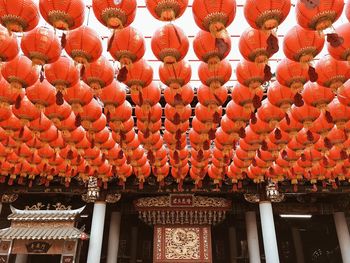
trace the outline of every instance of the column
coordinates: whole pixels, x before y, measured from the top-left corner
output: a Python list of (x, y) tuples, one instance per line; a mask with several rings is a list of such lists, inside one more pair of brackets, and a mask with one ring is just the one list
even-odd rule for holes
[(1, 216), (2, 208), (3, 204), (0, 202), (0, 214)]
[(108, 246), (107, 263), (117, 263), (118, 252), (119, 244), (120, 229), (121, 217), (121, 213), (119, 212), (112, 212), (110, 222), (109, 235)]
[(266, 260), (266, 262), (271, 263), (279, 263), (279, 257), (275, 230), (273, 214), (271, 202), (269, 201), (262, 201), (259, 203), (262, 231), (264, 248)]
[(138, 231), (137, 226), (133, 226), (131, 230), (131, 256), (130, 263), (136, 263), (137, 257), (137, 245), (138, 241), (137, 237), (138, 235)]
[(238, 261), (236, 260), (237, 254), (237, 246), (236, 233), (236, 229), (234, 227), (230, 227), (229, 230), (229, 238), (230, 256), (230, 263), (235, 263)]
[(94, 205), (92, 220), (90, 238), (88, 254), (87, 263), (96, 263), (100, 262), (102, 245), (103, 239), (104, 223), (105, 219), (106, 203), (103, 201), (96, 201)]
[(292, 234), (294, 246), (295, 247), (296, 257), (297, 263), (304, 263), (304, 256), (303, 252), (302, 241), (300, 235), (300, 231), (296, 228), (292, 228)]
[(249, 262), (252, 263), (259, 263), (261, 262), (260, 257), (259, 243), (257, 226), (256, 217), (256, 213), (253, 211), (249, 211), (245, 213), (246, 228), (247, 234), (248, 249), (249, 255)]
[(26, 263), (27, 261), (27, 259), (28, 255), (26, 254), (17, 254), (16, 256), (15, 263)]
[(332, 216), (334, 217), (335, 225), (339, 243), (340, 248), (343, 262), (346, 263), (350, 263), (350, 239), (349, 232), (344, 212), (337, 212)]

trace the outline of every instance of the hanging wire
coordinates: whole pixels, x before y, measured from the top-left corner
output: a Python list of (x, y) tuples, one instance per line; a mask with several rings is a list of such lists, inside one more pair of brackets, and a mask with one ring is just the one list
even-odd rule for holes
[(89, 26), (90, 14), (91, 10), (91, 6), (89, 6), (91, 5), (87, 6), (88, 10), (87, 19), (86, 25)]

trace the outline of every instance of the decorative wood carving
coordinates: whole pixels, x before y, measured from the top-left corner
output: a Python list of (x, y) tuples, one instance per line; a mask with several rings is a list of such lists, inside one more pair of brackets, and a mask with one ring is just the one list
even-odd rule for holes
[(135, 203), (135, 207), (139, 214), (139, 218), (149, 225), (183, 224), (209, 225), (219, 223), (225, 219), (226, 212), (231, 209), (231, 202), (223, 198), (197, 196), (185, 194), (173, 194), (175, 195), (140, 198)]
[(211, 247), (210, 226), (160, 226), (155, 226), (154, 239), (154, 263), (212, 263)]

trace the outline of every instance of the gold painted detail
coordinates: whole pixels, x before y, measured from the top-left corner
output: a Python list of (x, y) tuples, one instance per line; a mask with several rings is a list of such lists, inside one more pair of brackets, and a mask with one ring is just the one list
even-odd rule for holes
[(172, 260), (193, 260), (200, 259), (200, 228), (165, 228), (165, 259)]
[[(177, 195), (176, 194), (177, 198), (181, 199), (181, 196), (185, 197), (192, 196), (193, 200), (193, 204), (192, 207), (209, 208), (228, 208), (232, 205), (231, 204), (227, 199), (214, 197), (195, 196), (191, 195)], [(138, 199), (135, 204), (136, 207), (139, 208), (171, 207), (174, 206), (171, 202), (171, 195), (167, 196), (151, 197), (142, 198)]]

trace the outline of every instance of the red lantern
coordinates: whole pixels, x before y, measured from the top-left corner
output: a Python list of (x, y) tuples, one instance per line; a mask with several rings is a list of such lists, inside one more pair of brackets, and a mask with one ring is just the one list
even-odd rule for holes
[(161, 94), (161, 92), (157, 84), (153, 82), (150, 85), (142, 89), (141, 92), (131, 94), (131, 97), (133, 101), (135, 104), (143, 107), (147, 107), (152, 106), (159, 102)]
[(231, 50), (231, 41), (230, 36), (227, 35), (220, 39), (216, 39), (211, 33), (204, 31), (200, 31), (196, 36), (193, 42), (194, 51), (197, 57), (202, 61), (207, 63), (211, 66), (217, 66), (220, 61), (227, 57), (227, 56)]
[(198, 119), (195, 115), (192, 120), (192, 126), (193, 130), (197, 132), (198, 133), (206, 134), (207, 137), (207, 133), (208, 134), (210, 130), (212, 125), (207, 125), (204, 123), (198, 120)]
[(5, 120), (0, 122), (0, 127), (2, 127), (4, 131), (8, 134), (13, 134), (14, 131), (20, 130), (23, 126), (18, 118), (13, 114), (11, 114), (11, 116)]
[(346, 133), (341, 129), (340, 129), (336, 126), (332, 128), (328, 134), (327, 137), (331, 142), (333, 146), (341, 148), (345, 148), (342, 146), (344, 146), (347, 139)]
[(78, 82), (78, 83), (69, 89), (67, 91), (65, 95), (64, 94), (64, 99), (72, 106), (72, 110), (76, 113), (80, 112), (82, 111), (82, 107), (87, 104), (93, 99), (93, 95), (91, 90), (89, 86), (82, 82)]
[(268, 88), (268, 90), (267, 94), (269, 102), (275, 106), (280, 108), (282, 111), (287, 112), (290, 108), (294, 102), (294, 95), (291, 89), (287, 87), (280, 84), (276, 81)]
[(180, 108), (187, 105), (191, 103), (194, 97), (194, 92), (191, 86), (189, 85), (185, 85), (179, 90), (175, 90), (171, 88), (167, 87), (164, 90), (164, 95), (165, 101), (169, 104), (174, 107)]
[(98, 60), (85, 66), (83, 77), (83, 81), (87, 84), (95, 91), (99, 93), (104, 87), (112, 83), (115, 73), (113, 68), (111, 64), (105, 57), (101, 56)]
[(304, 105), (300, 107), (292, 106), (291, 113), (294, 119), (301, 123), (306, 127), (310, 127), (311, 124), (318, 118), (320, 114), (320, 110), (317, 109), (317, 108), (304, 104)]
[(88, 138), (90, 141), (90, 138), (94, 138), (95, 134), (101, 131), (105, 128), (106, 128), (106, 124), (107, 124), (105, 115), (103, 114), (101, 114), (99, 118), (95, 121), (90, 124), (92, 125), (85, 125), (88, 123), (84, 122), (82, 124), (83, 128), (88, 131)]
[(122, 124), (119, 122), (124, 122), (131, 118), (132, 112), (132, 108), (131, 104), (127, 101), (123, 101), (125, 102), (114, 109), (116, 110), (113, 112), (111, 112), (110, 117), (111, 122), (116, 122), (114, 123), (116, 126)]
[(215, 88), (217, 89), (213, 90), (209, 87), (204, 85), (202, 85), (198, 88), (197, 95), (198, 101), (203, 105), (208, 107), (212, 107), (215, 108), (222, 105), (226, 102), (228, 94), (227, 88), (225, 87)]
[(188, 51), (189, 47), (189, 42), (187, 37), (182, 29), (172, 24), (168, 24), (158, 29), (153, 35), (151, 43), (151, 47), (154, 54), (159, 60), (167, 64), (172, 64), (178, 62), (183, 59), (186, 55)]
[[(68, 137), (69, 135), (69, 133), (75, 129), (76, 129), (75, 121), (76, 119), (74, 112), (71, 112), (69, 116), (66, 118), (60, 121), (59, 121), (60, 119), (55, 120), (55, 118), (52, 120), (56, 122), (54, 123), (57, 127), (58, 129), (62, 131), (62, 134), (67, 134)], [(59, 106), (61, 111), (62, 107), (64, 109), (66, 104)], [(46, 108), (46, 114), (50, 109), (49, 107), (47, 110)], [(53, 107), (55, 107), (55, 105), (50, 106)], [(56, 115), (53, 116), (57, 117)], [(68, 104), (67, 106), (69, 106)], [(53, 115), (53, 112), (52, 113)]]
[(222, 107), (219, 107), (215, 109), (203, 106), (202, 104), (198, 103), (195, 108), (195, 114), (199, 121), (204, 122), (208, 122), (208, 124), (212, 126), (216, 126), (216, 123), (219, 123), (222, 115)]
[(59, 129), (61, 126), (61, 121), (65, 120), (66, 119), (70, 116), (72, 111), (71, 108), (67, 102), (65, 102), (61, 105), (53, 104), (45, 109), (45, 114)]
[(224, 59), (224, 60), (220, 61), (216, 67), (211, 67), (206, 63), (202, 62), (199, 67), (198, 70), (198, 74), (200, 79), (203, 84), (208, 86), (214, 89), (215, 88), (223, 86), (226, 83), (230, 80), (232, 72), (232, 68), (230, 63), (228, 62), (230, 61)]
[(260, 135), (261, 138), (265, 138), (274, 128), (275, 127), (271, 127), (267, 122), (263, 121), (258, 117), (257, 116), (255, 124), (251, 121), (253, 120), (250, 120), (250, 127), (256, 134)]
[(67, 34), (66, 41), (64, 47), (67, 53), (74, 61), (78, 63), (85, 64), (93, 62), (97, 60), (101, 56), (102, 52), (102, 42), (97, 32), (87, 26), (83, 26), (71, 31)]
[(184, 13), (186, 9), (188, 4), (188, 0), (166, 0), (162, 1), (154, 0), (146, 0), (146, 6), (149, 11), (152, 15), (154, 17), (159, 20), (164, 21), (172, 21), (178, 18)]
[(1, 109), (0, 107), (0, 122), (9, 119), (12, 114), (11, 110), (10, 108), (6, 108), (2, 107)]
[(32, 66), (32, 62), (25, 56), (19, 56), (3, 65), (1, 71), (2, 75), (7, 81), (7, 82), (11, 84), (11, 88), (15, 89), (19, 93), (21, 89), (32, 85), (39, 79), (39, 75), (35, 67)]
[(118, 138), (122, 135), (128, 133), (134, 133), (134, 119), (131, 117), (125, 121), (121, 121), (116, 118), (115, 116), (113, 122), (110, 122), (110, 126), (112, 130), (116, 133), (119, 133)]
[(190, 81), (192, 73), (191, 67), (189, 63), (184, 60), (182, 60), (177, 63), (171, 64), (164, 64), (160, 65), (159, 70), (159, 76), (161, 81), (166, 85), (174, 89), (178, 89), (183, 86), (187, 84)]
[(325, 87), (328, 87), (335, 91), (345, 83), (350, 77), (350, 68), (348, 63), (342, 61), (336, 60), (330, 56), (323, 56), (317, 63), (315, 68), (318, 76), (317, 83)]
[(324, 113), (320, 113), (322, 114), (314, 121), (310, 127), (310, 131), (314, 132), (322, 136), (323, 137), (327, 136), (329, 131), (333, 128), (334, 124), (333, 122), (329, 122), (326, 117)]
[(125, 100), (126, 98), (126, 91), (121, 87), (117, 81), (113, 80), (111, 84), (105, 87), (101, 92), (100, 96), (99, 96), (101, 100), (104, 104), (104, 109), (108, 112), (113, 112), (117, 106), (121, 105)]
[(255, 108), (259, 108), (261, 104), (261, 100), (263, 96), (263, 91), (260, 89), (256, 91), (256, 93), (247, 87), (238, 83), (234, 86), (234, 87), (232, 91), (232, 97), (233, 101), (243, 107), (244, 107), (247, 112), (253, 112)]
[(292, 91), (294, 93), (296, 93), (302, 90), (303, 86), (309, 79), (309, 75), (308, 71), (310, 66), (284, 58), (278, 64), (276, 70), (276, 78), (278, 82), (285, 86), (289, 87)]
[(237, 104), (233, 101), (230, 101), (227, 105), (226, 110), (226, 114), (228, 118), (235, 122), (235, 126), (238, 127), (245, 127), (246, 124), (249, 120), (251, 116), (251, 112), (246, 110), (246, 109), (241, 106)]
[(85, 6), (83, 0), (76, 0), (62, 1), (58, 0), (54, 1), (50, 0), (40, 0), (39, 5), (40, 12), (42, 16), (45, 20), (47, 22), (55, 28), (62, 30), (71, 30), (81, 26), (84, 21), (84, 16)]
[(244, 60), (241, 60), (237, 65), (236, 69), (236, 73), (237, 81), (243, 85), (247, 86), (248, 87), (253, 91), (255, 91), (259, 90), (260, 86), (267, 80), (265, 74), (265, 65), (261, 63), (258, 64)]
[[(267, 63), (268, 59), (272, 56), (274, 52), (278, 50), (272, 50), (269, 44), (268, 45), (268, 40), (271, 35), (269, 32), (261, 31), (251, 28), (247, 28), (241, 35), (239, 39), (239, 50), (243, 57), (247, 60), (258, 63)], [(278, 46), (278, 39), (277, 44)]]
[(10, 86), (7, 81), (3, 78), (1, 78), (0, 81), (0, 108), (9, 108), (9, 106), (15, 104), (16, 100), (18, 102), (22, 99), (24, 95), (24, 91), (23, 91), (19, 93), (15, 90), (11, 89)]
[(193, 15), (197, 26), (204, 30), (211, 32), (213, 36), (219, 38), (226, 34), (226, 28), (233, 22), (236, 12), (236, 0), (219, 0), (214, 3), (209, 0), (203, 0), (205, 1), (198, 0), (194, 0), (192, 7)]
[[(297, 142), (301, 144), (304, 147), (309, 148), (313, 145), (320, 139), (320, 135), (316, 134), (305, 128), (303, 128), (303, 129), (299, 131), (296, 137)], [(305, 151), (304, 152), (305, 154)]]
[(332, 41), (327, 44), (327, 48), (330, 55), (334, 58), (338, 60), (345, 61), (350, 61), (350, 37), (349, 35), (350, 25), (349, 23), (345, 23), (335, 29), (335, 33), (337, 34), (338, 40), (339, 41), (332, 42)]
[(33, 30), (27, 33), (25, 33), (21, 40), (21, 48), (24, 54), (29, 58), (30, 58), (34, 65), (40, 65), (49, 64), (54, 62), (58, 60), (61, 54), (61, 48), (60, 43), (58, 38), (53, 31), (45, 27), (38, 27)]
[(55, 89), (50, 83), (45, 80), (42, 82), (37, 81), (34, 85), (27, 88), (26, 91), (27, 98), (40, 110), (42, 110), (47, 107), (55, 103)]
[(320, 53), (323, 48), (325, 42), (324, 37), (320, 35), (317, 31), (313, 31), (307, 30), (299, 26), (295, 26), (289, 30), (286, 34), (284, 38), (283, 45), (283, 51), (287, 58), (293, 60), (297, 62), (308, 63), (316, 57)]
[(350, 81), (346, 81), (343, 86), (339, 88), (337, 95), (337, 97), (340, 102), (346, 106), (350, 106)]
[(265, 1), (247, 0), (244, 6), (244, 15), (250, 26), (257, 29), (266, 30), (271, 30), (277, 27), (285, 20), (288, 15), (290, 11), (291, 5), (291, 0), (269, 0)]
[(229, 134), (238, 138), (238, 132), (240, 128), (235, 127), (235, 123), (231, 120), (225, 115), (224, 115), (221, 120), (221, 127), (224, 132)]
[(188, 121), (190, 117), (192, 112), (191, 110), (191, 106), (189, 105), (184, 108), (183, 111), (179, 112), (173, 107), (167, 104), (165, 107), (164, 112), (165, 117), (176, 125), (178, 125), (182, 122)]
[(296, 19), (298, 24), (304, 28), (310, 30), (322, 31), (328, 28), (341, 16), (344, 6), (344, 0), (331, 0), (326, 2), (322, 1), (316, 2), (298, 1), (296, 5)]
[(153, 70), (151, 66), (143, 59), (142, 59), (137, 62), (133, 64), (133, 66), (128, 68), (128, 71), (125, 80), (123, 80), (124, 84), (128, 86), (132, 91), (139, 91), (144, 87), (150, 85), (153, 79)]
[(12, 1), (5, 1), (0, 3), (0, 18), (1, 24), (7, 28), (9, 32), (26, 32), (31, 30), (35, 28), (39, 22), (39, 13), (36, 4), (31, 0), (19, 0), (14, 2)]
[[(62, 136), (65, 142), (70, 145), (75, 145), (79, 143), (80, 141), (84, 139), (86, 133), (82, 126), (81, 128), (81, 126), (78, 127), (69, 133), (62, 133)], [(88, 157), (83, 156), (86, 158)]]
[(44, 114), (40, 114), (40, 117), (32, 121), (28, 124), (28, 128), (36, 134), (43, 131), (47, 130), (52, 124), (52, 123)]
[(329, 102), (328, 109), (330, 114), (332, 118), (332, 121), (336, 124), (339, 129), (343, 128), (346, 122), (348, 122), (350, 119), (350, 108), (340, 103), (340, 102), (336, 97), (330, 104)]
[(290, 134), (290, 136), (292, 136), (296, 135), (297, 132), (303, 128), (303, 125), (299, 122), (292, 116), (289, 113), (288, 117), (289, 119), (287, 122), (287, 118), (284, 118), (279, 124), (280, 129)]
[(45, 66), (45, 76), (47, 80), (51, 85), (55, 86), (56, 89), (62, 93), (65, 93), (65, 90), (77, 84), (79, 80), (79, 72), (74, 64), (74, 62), (70, 59), (66, 57), (60, 57), (57, 61), (51, 64)]
[(92, 0), (92, 6), (93, 10), (96, 17), (101, 23), (107, 27), (114, 29), (121, 29), (130, 25), (134, 21), (136, 13), (137, 4), (136, 0), (121, 1), (99, 0)]
[(39, 136), (39, 140), (44, 143), (48, 143), (53, 141), (57, 139), (59, 135), (59, 131), (57, 129), (54, 125), (51, 125), (49, 129), (46, 130), (41, 132)]
[(316, 83), (312, 83), (308, 82), (304, 87), (302, 94), (304, 102), (309, 105), (317, 108), (321, 110), (325, 110), (328, 104), (333, 100), (334, 96), (334, 94), (331, 89), (321, 86), (320, 85)]
[(40, 117), (40, 111), (35, 107), (33, 103), (29, 101), (27, 97), (24, 97), (21, 102), (19, 107), (14, 107), (12, 110), (13, 112), (16, 116), (21, 122), (23, 124), (27, 124), (27, 123), (36, 119)]
[(91, 101), (82, 108), (82, 112), (79, 113), (81, 121), (82, 126), (86, 129), (90, 129), (93, 122), (94, 122), (99, 119), (102, 113), (102, 108), (101, 106), (96, 99), (92, 99)]
[(0, 27), (0, 37), (1, 41), (0, 54), (0, 60), (1, 62), (5, 62), (9, 61), (13, 59), (18, 55), (19, 51), (16, 35), (9, 35), (7, 30), (1, 26)]
[(156, 104), (149, 109), (151, 110), (147, 111), (143, 110), (140, 106), (136, 106), (135, 109), (135, 115), (139, 121), (144, 122), (156, 122), (161, 119), (162, 113), (162, 108), (160, 104), (158, 103)]
[(258, 116), (261, 120), (266, 122), (269, 123), (270, 127), (275, 127), (279, 121), (280, 121), (285, 117), (285, 113), (280, 109), (270, 103), (267, 99), (262, 102), (262, 106), (258, 109), (257, 114)]
[(118, 61), (124, 66), (129, 66), (134, 63), (140, 60), (144, 56), (145, 52), (145, 43), (143, 35), (136, 29), (132, 27), (128, 27), (115, 32), (109, 40), (109, 45), (108, 50), (111, 55), (114, 59)]

